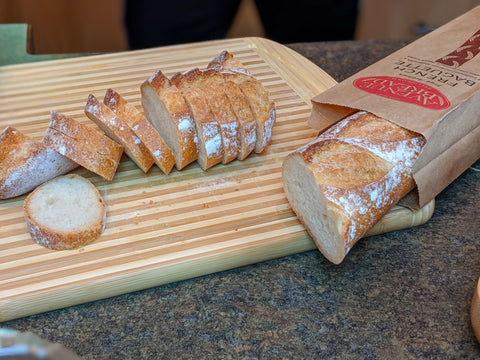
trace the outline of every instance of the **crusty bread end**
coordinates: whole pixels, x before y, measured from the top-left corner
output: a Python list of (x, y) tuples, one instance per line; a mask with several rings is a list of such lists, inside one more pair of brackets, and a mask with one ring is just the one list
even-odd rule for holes
[(285, 192), (292, 208), (326, 258), (336, 264), (340, 263), (356, 242), (361, 238), (404, 196), (415, 187), (412, 168), (425, 143), (423, 136), (400, 127), (386, 120), (366, 112), (358, 112), (333, 125), (311, 142), (290, 153), (284, 160), (282, 174)]
[(57, 176), (62, 175), (76, 168), (78, 164), (60, 154), (41, 142), (33, 139), (27, 136), (15, 128), (8, 126), (0, 135), (0, 199), (5, 199), (15, 197), (26, 193), (32, 190), (39, 185)]

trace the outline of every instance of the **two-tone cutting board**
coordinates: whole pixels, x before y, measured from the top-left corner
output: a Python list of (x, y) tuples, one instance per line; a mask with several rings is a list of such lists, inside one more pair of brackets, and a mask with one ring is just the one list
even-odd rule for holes
[[(90, 301), (313, 249), (315, 245), (290, 209), (282, 188), (281, 165), (286, 154), (313, 139), (317, 133), (306, 125), (311, 109), (310, 98), (335, 84), (333, 79), (314, 64), (286, 47), (263, 39), (247, 38), (202, 43), (28, 64), (0, 67), (0, 132), (9, 124), (32, 137), (41, 140), (47, 127), (51, 109), (67, 114), (84, 123), (95, 126), (82, 112), (89, 92), (102, 99), (107, 88), (112, 87), (141, 109), (139, 86), (158, 68), (168, 75), (196, 67), (203, 67), (222, 50), (229, 50), (268, 88), (277, 107), (277, 120), (271, 142), (264, 153), (225, 165), (218, 165), (204, 172), (195, 162), (181, 171), (174, 170), (168, 177), (155, 167), (145, 174), (124, 156), (114, 180), (109, 182), (83, 169), (74, 171), (92, 180), (108, 205), (107, 228), (98, 240), (78, 250), (57, 252), (48, 250), (32, 242), (24, 222), (22, 206), (25, 196), (9, 200), (0, 200), (0, 321), (11, 319)], [(406, 228), (426, 222), (432, 214), (433, 203), (416, 213), (397, 206), (372, 230), (371, 234)]]

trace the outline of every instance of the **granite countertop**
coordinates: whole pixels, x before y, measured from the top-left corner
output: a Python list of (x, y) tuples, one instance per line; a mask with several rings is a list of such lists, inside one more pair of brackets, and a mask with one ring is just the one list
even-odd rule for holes
[[(480, 346), (475, 339), (470, 322), (470, 305), (480, 271), (480, 161), (478, 161), (438, 196), (433, 217), (424, 225), (364, 239), (358, 242), (341, 265), (330, 264), (317, 250), (124, 295), (1, 323), (0, 327), (32, 332), (49, 341), (59, 343), (86, 359), (339, 359), (472, 359), (480, 357)], [(404, 45), (400, 42), (377, 41), (357, 42), (345, 42), (290, 44), (291, 48), (306, 56), (339, 81)]]

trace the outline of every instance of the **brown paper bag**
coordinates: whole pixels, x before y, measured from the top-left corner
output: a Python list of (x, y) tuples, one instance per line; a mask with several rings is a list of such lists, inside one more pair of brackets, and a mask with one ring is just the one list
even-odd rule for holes
[(423, 134), (428, 142), (413, 168), (417, 189), (405, 199), (404, 203), (413, 208), (423, 207), (480, 157), (480, 5), (474, 9), (354, 75), (337, 85), (312, 99), (313, 105), (309, 125), (318, 130), (322, 130), (347, 115), (358, 110), (368, 111), (408, 129)]

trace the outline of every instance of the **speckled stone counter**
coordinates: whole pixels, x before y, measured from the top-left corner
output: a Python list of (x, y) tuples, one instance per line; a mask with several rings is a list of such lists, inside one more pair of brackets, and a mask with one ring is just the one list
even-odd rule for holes
[[(59, 343), (86, 359), (391, 359), (480, 359), (480, 348), (471, 329), (469, 310), (480, 269), (480, 162), (478, 161), (437, 197), (435, 211), (431, 220), (422, 226), (363, 239), (353, 249), (341, 265), (332, 265), (315, 250), (262, 263), (51, 312), (2, 323), (0, 327), (30, 331), (48, 340)], [(313, 61), (339, 81), (404, 45), (404, 43), (371, 41), (295, 44), (289, 46)]]

